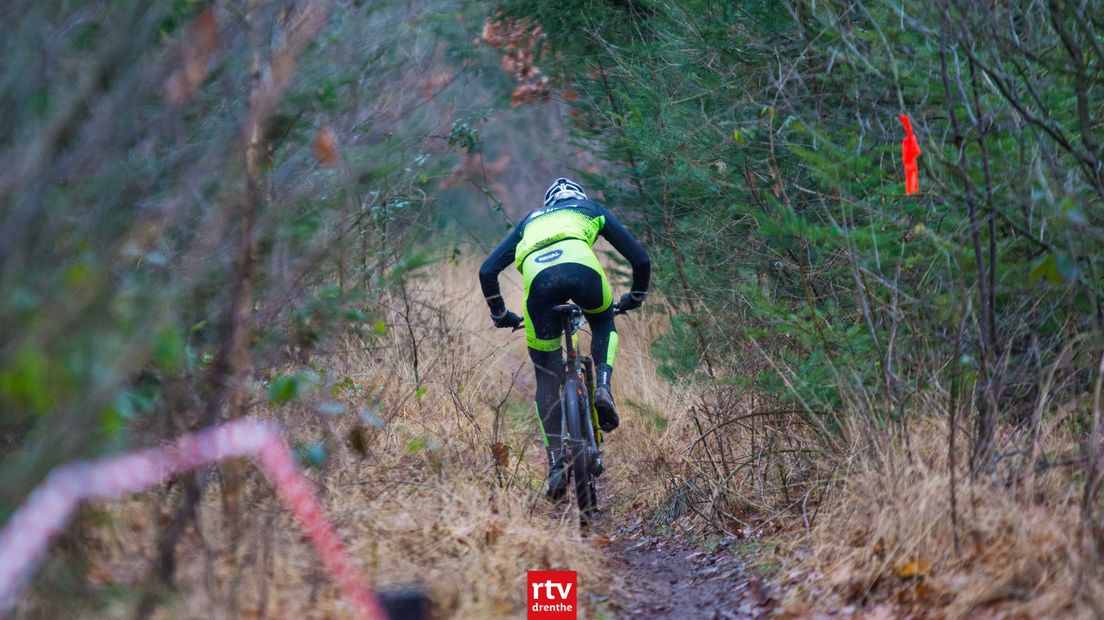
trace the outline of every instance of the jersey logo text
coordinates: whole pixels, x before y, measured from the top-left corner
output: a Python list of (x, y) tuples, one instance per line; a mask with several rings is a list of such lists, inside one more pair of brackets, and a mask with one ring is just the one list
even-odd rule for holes
[(552, 262), (556, 260), (562, 256), (563, 251), (558, 249), (540, 255), (535, 258), (535, 262), (540, 263), (547, 263)]

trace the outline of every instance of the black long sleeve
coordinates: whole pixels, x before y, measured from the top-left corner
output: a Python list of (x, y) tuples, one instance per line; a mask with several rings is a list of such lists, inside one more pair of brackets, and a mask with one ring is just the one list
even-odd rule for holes
[(632, 284), (631, 291), (642, 293), (647, 292), (650, 282), (651, 263), (646, 250), (610, 212), (603, 208), (605, 223), (600, 234), (609, 241), (616, 251), (628, 260), (632, 268)]
[(503, 314), (506, 309), (501, 293), (498, 278), (499, 273), (514, 262), (516, 248), (520, 238), (520, 225), (514, 227), (503, 240), (491, 253), (483, 263), (479, 271), (479, 278), (482, 291), (492, 314), (496, 316)]

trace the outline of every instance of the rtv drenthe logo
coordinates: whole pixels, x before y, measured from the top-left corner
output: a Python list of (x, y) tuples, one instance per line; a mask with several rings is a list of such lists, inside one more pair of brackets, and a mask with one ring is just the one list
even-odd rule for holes
[(577, 580), (575, 571), (528, 571), (528, 616), (528, 620), (577, 620)]

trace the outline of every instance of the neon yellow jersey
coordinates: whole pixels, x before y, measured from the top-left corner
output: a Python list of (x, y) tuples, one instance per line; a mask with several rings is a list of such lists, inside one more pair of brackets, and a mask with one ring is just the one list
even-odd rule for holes
[(513, 263), (522, 274), (527, 298), (530, 285), (538, 274), (554, 266), (571, 263), (585, 265), (601, 275), (603, 291), (603, 302), (600, 308), (588, 308), (589, 311), (600, 311), (608, 307), (612, 299), (608, 281), (592, 248), (599, 235), (603, 237), (632, 265), (632, 282), (630, 291), (644, 294), (648, 289), (651, 267), (647, 252), (632, 236), (612, 213), (596, 203), (585, 200), (565, 200), (550, 206), (534, 210), (512, 229), (486, 259), (479, 269), (480, 286), (493, 316), (499, 316), (507, 311), (498, 282), (499, 273)]
[(605, 225), (606, 219), (601, 208), (586, 202), (567, 201), (567, 202), (535, 210), (528, 215), (519, 226), (521, 233), (515, 252), (515, 266), (524, 273), (523, 266), (526, 258), (534, 252), (566, 239), (575, 239), (585, 242), (588, 246), (592, 246)]

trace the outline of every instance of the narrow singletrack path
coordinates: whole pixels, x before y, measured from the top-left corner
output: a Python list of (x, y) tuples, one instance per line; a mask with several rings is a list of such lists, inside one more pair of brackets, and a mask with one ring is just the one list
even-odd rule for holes
[(620, 618), (739, 620), (759, 618), (767, 614), (773, 603), (759, 578), (751, 573), (742, 562), (722, 546), (713, 551), (704, 551), (661, 536), (635, 535), (630, 534), (613, 542), (607, 549), (611, 563), (621, 578), (618, 588), (622, 594), (609, 604)]
[[(769, 614), (776, 604), (764, 583), (732, 549), (739, 541), (734, 537), (723, 539), (707, 550), (672, 535), (655, 533), (645, 519), (635, 519), (631, 522), (619, 524), (608, 521), (609, 510), (599, 515), (595, 535), (603, 537), (603, 546), (615, 580), (610, 600), (606, 601), (606, 607), (622, 620), (641, 618), (665, 620), (745, 620), (761, 618)], [(608, 487), (601, 491), (600, 505), (617, 499)]]

